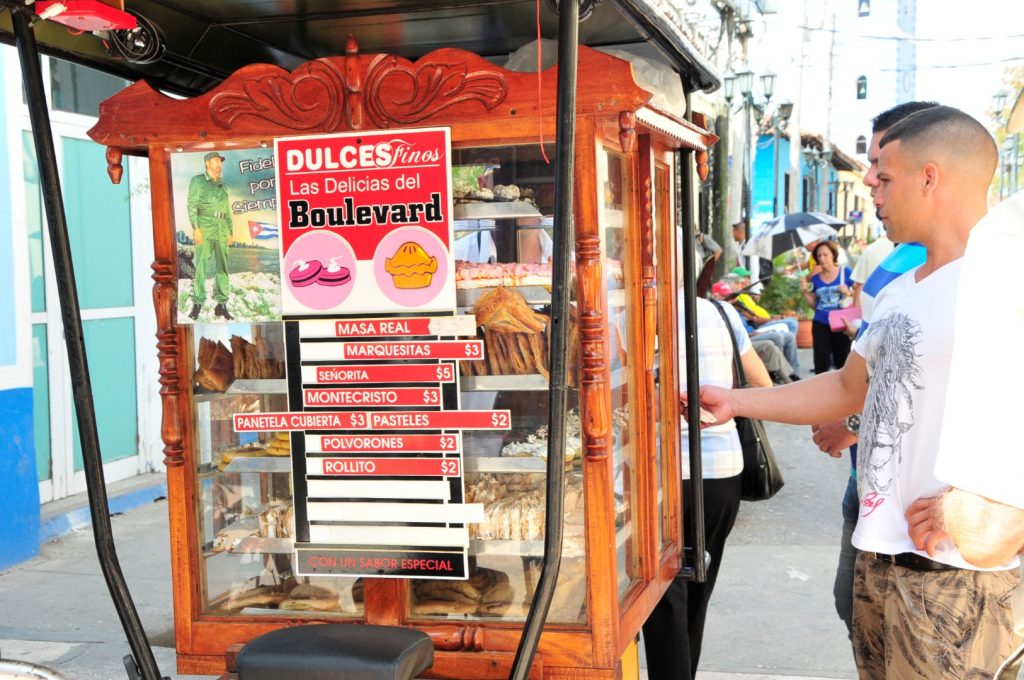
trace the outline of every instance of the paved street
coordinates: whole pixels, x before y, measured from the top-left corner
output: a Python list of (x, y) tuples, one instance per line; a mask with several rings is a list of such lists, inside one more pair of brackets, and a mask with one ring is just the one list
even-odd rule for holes
[[(836, 461), (817, 452), (809, 440), (807, 428), (769, 425), (769, 436), (784, 467), (786, 487), (778, 497), (768, 502), (744, 505), (729, 545), (710, 613), (699, 680), (757, 680), (763, 678), (854, 678), (855, 674), (844, 628), (833, 612), (831, 591), (840, 525), (839, 502), (846, 478), (846, 461)], [(47, 665), (75, 680), (111, 680), (125, 677), (120, 660), (128, 648), (98, 568), (90, 530), (74, 533), (44, 546), (42, 556), (0, 575), (0, 652), (4, 657)], [(174, 670), (173, 637), (166, 500), (144, 506), (113, 518), (118, 552), (140, 615), (154, 645), (161, 671), (169, 676)]]

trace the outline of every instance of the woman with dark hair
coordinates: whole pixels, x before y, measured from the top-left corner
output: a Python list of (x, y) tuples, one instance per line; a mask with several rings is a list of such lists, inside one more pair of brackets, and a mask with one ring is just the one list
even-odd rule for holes
[(814, 369), (816, 375), (829, 371), (830, 363), (837, 369), (843, 367), (851, 349), (851, 338), (843, 331), (832, 331), (828, 317), (829, 311), (839, 309), (842, 298), (850, 294), (852, 271), (847, 267), (839, 267), (838, 262), (839, 248), (834, 241), (826, 240), (815, 245), (812, 254), (821, 270), (810, 279), (810, 284), (805, 280), (801, 280), (801, 290), (808, 304), (815, 309), (812, 328)]

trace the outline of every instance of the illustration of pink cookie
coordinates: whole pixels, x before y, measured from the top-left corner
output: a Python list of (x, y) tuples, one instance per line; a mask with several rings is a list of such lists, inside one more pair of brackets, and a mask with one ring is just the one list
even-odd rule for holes
[(315, 282), (323, 269), (322, 264), (317, 260), (312, 260), (308, 262), (299, 260), (288, 276), (293, 287), (303, 287), (308, 286)]
[(320, 271), (317, 283), (327, 286), (339, 286), (349, 282), (351, 279), (351, 274), (349, 268), (336, 264), (332, 258), (329, 265)]

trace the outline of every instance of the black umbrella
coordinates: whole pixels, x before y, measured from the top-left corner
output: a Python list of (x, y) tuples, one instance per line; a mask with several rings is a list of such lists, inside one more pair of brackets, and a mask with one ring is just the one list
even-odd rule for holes
[(742, 255), (753, 256), (771, 259), (780, 254), (825, 238), (834, 237), (837, 228), (846, 224), (843, 220), (827, 214), (815, 212), (799, 212), (784, 215), (765, 222), (755, 231), (742, 250)]

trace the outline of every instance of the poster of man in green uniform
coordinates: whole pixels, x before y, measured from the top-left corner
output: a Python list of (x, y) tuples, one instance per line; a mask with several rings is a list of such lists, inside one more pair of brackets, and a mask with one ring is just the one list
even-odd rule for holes
[(193, 306), (188, 316), (194, 320), (198, 319), (206, 298), (205, 282), (209, 265), (213, 272), (215, 280), (215, 315), (229, 321), (233, 319), (226, 306), (230, 290), (228, 270), (228, 247), (234, 244), (233, 228), (229, 215), (228, 194), (222, 178), (224, 157), (215, 151), (204, 155), (205, 172), (194, 176), (189, 184), (187, 206), (195, 244), (194, 265), (195, 269), (192, 296)]
[(178, 324), (270, 321), (280, 320), (280, 284), (278, 250), (279, 243), (277, 221), (273, 149), (260, 148), (176, 152), (170, 156), (178, 259)]

